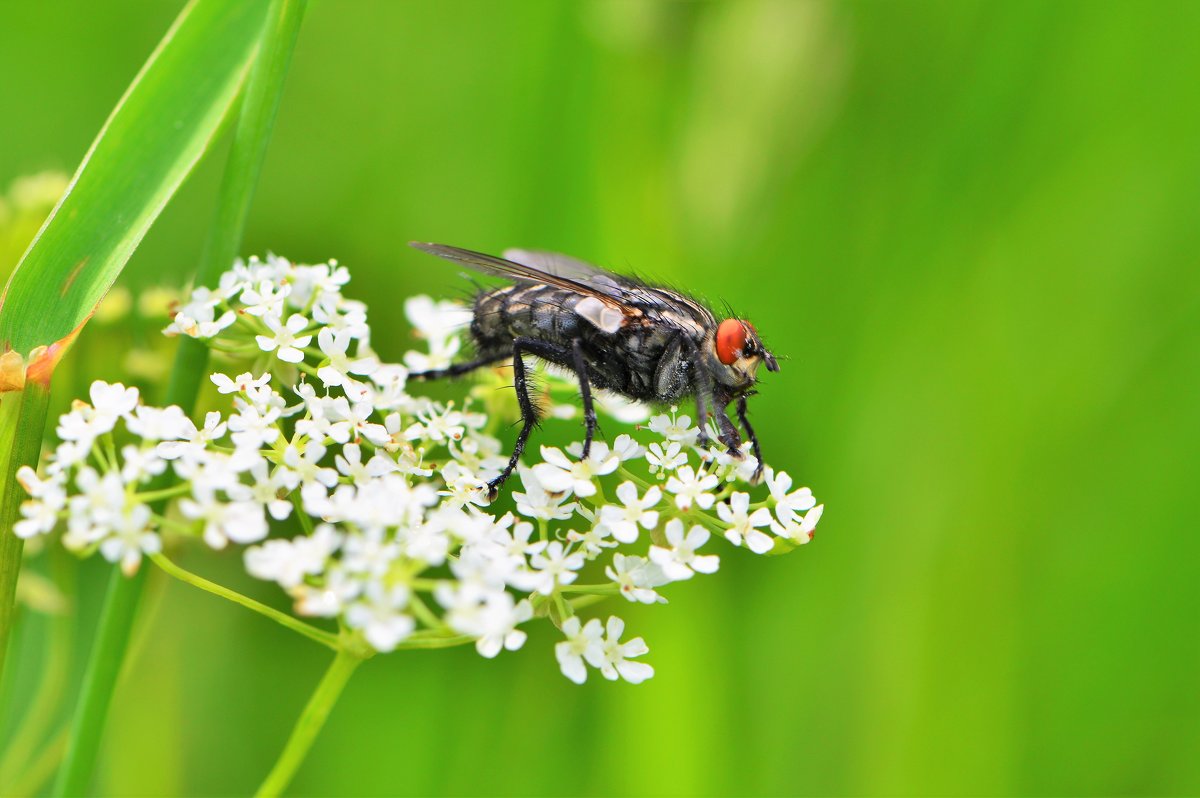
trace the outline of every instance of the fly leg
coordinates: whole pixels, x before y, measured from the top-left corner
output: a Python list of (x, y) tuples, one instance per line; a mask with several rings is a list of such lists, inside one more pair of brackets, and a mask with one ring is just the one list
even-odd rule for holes
[(495, 363), (499, 358), (494, 355), (482, 356), (473, 360), (451, 365), (446, 368), (413, 373), (409, 373), (409, 379), (425, 381), (436, 379), (457, 377), (465, 375), (479, 368)]
[(494, 499), (498, 493), (499, 489), (514, 471), (525, 448), (529, 435), (538, 422), (538, 412), (529, 395), (527, 375), (522, 355), (526, 353), (557, 362), (565, 362), (569, 352), (566, 348), (528, 337), (516, 337), (513, 342), (513, 363), (514, 385), (521, 414), (522, 426), (518, 434), (509, 462), (497, 477), (488, 483), (488, 497)]
[(754, 473), (751, 478), (751, 484), (757, 484), (761, 481), (765, 466), (762, 456), (760, 443), (748, 419), (747, 402), (747, 396), (743, 395), (738, 397), (737, 410), (738, 418), (750, 441), (753, 454), (758, 463)]
[(696, 406), (697, 422), (699, 430), (698, 444), (706, 449), (710, 442), (707, 426), (708, 422), (708, 408), (709, 404), (716, 405), (713, 401), (713, 387), (711, 375), (699, 365), (700, 361), (698, 347), (690, 338), (685, 338), (689, 360), (694, 370), (693, 384), (696, 395)]
[(585, 423), (585, 439), (582, 452), (582, 459), (588, 458), (595, 431), (597, 426), (597, 421), (594, 409), (589, 381), (587, 377), (586, 364), (583, 353), (581, 340), (577, 338), (572, 341), (572, 349), (574, 368), (578, 376)]
[(714, 412), (720, 432), (720, 440), (727, 447), (729, 455), (741, 458), (740, 448), (741, 439), (737, 429), (729, 418), (724, 408), (717, 407)]

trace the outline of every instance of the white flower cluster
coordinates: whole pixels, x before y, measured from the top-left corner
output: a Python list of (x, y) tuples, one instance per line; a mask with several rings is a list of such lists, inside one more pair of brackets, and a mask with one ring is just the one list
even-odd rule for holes
[[(454, 303), (411, 298), (404, 309), (428, 351), (406, 353), (403, 365), (382, 362), (372, 349), (365, 306), (341, 295), (349, 273), (335, 263), (308, 266), (275, 257), (235, 264), (214, 289), (195, 289), (165, 332), (204, 339), (214, 351), (241, 363), (237, 377), (215, 372), (210, 379), (233, 402), (229, 413), (210, 412), (198, 426), (177, 407), (156, 408), (140, 403), (137, 389), (100, 382), (59, 421), (59, 443), (41, 477), (27, 468), (18, 476), (29, 494), (15, 531), (23, 537), (46, 534), (62, 525), (64, 546), (84, 554), (96, 550), (131, 574), (145, 555), (160, 554), (164, 530), (200, 537), (212, 548), (243, 544), (247, 572), (278, 584), (293, 597), (298, 615), (332, 618), (380, 652), (437, 640), (471, 640), (485, 658), (523, 646), (522, 623), (546, 616), (564, 632), (555, 652), (564, 676), (583, 683), (591, 666), (606, 678), (640, 682), (654, 674), (651, 666), (634, 660), (649, 651), (640, 637), (624, 642), (621, 618), (581, 620), (577, 611), (609, 595), (644, 604), (663, 603), (662, 586), (718, 570), (718, 555), (707, 552), (713, 533), (755, 553), (782, 552), (809, 541), (822, 511), (807, 488), (793, 489), (789, 475), (766, 469), (767, 490), (755, 501), (748, 481), (757, 464), (748, 451), (734, 458), (717, 446), (699, 447), (699, 429), (674, 409), (581, 455), (583, 446), (541, 447), (541, 461), (521, 467), (512, 484), (515, 513), (490, 508), (485, 486), (507, 462), (495, 433), (513, 406), (480, 413), (477, 401), (438, 402), (406, 392), (407, 369), (442, 368), (458, 355), (469, 311)], [(577, 387), (569, 380), (545, 375), (552, 416), (565, 417)], [(599, 405), (615, 418), (634, 419), (639, 409), (603, 396)], [(504, 372), (489, 369), (482, 378), (501, 386)]]

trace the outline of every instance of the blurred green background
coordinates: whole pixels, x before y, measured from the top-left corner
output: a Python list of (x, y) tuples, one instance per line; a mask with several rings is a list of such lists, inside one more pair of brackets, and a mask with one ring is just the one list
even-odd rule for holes
[[(1200, 786), (1200, 540), (1195, 527), (1200, 413), (1200, 5), (1195, 3), (407, 2), (315, 0), (307, 16), (243, 249), (309, 260), (336, 257), (353, 269), (352, 295), (371, 302), (377, 348), (394, 357), (407, 346), (399, 302), (410, 293), (460, 294), (457, 274), (402, 245), (414, 237), (494, 251), (513, 245), (548, 248), (666, 279), (743, 311), (787, 362), (766, 380), (754, 411), (770, 460), (811, 486), (829, 507), (814, 545), (781, 559), (726, 553), (719, 577), (678, 586), (665, 609), (612, 604), (649, 643), (658, 676), (646, 685), (570, 684), (557, 672), (550, 629), (538, 627), (524, 651), (487, 662), (468, 649), (376, 657), (355, 677), (291, 790), (300, 795), (1198, 794)], [(184, 586), (155, 579), (108, 733), (97, 791), (127, 795), (248, 793), (257, 785), (326, 664), (328, 653), (257, 617)], [(179, 2), (104, 2), (92, 4), (0, 2), (0, 185), (43, 169), (73, 170), (111, 108), (179, 9)], [(130, 290), (179, 281), (198, 261), (222, 163), (216, 152), (166, 211), (120, 280)], [(66, 696), (72, 695), (108, 568), (91, 561), (76, 569), (82, 590)], [(48, 624), (31, 616), (14, 644), (16, 704), (41, 670)], [(278, 590), (240, 575), (238, 558), (193, 550), (183, 564), (282, 606)], [(58, 386), (61, 398), (99, 372), (107, 327), (91, 326), (75, 355), (81, 376)]]

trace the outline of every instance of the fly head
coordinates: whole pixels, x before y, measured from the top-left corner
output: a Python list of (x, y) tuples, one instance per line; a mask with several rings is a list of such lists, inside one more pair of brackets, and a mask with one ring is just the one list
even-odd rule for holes
[(766, 349), (752, 324), (744, 320), (729, 318), (719, 324), (707, 348), (707, 364), (717, 383), (730, 398), (745, 393), (755, 384), (759, 367), (765, 365), (768, 371), (774, 372), (779, 370), (778, 362), (771, 352)]

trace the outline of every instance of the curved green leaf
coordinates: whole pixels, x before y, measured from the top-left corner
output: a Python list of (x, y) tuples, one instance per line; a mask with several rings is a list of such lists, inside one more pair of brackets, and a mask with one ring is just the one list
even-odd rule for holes
[[(115, 108), (84, 159), (66, 193), (14, 271), (0, 301), (0, 347), (26, 354), (35, 347), (64, 342), (88, 319), (157, 216), (208, 147), (240, 89), (256, 47), (268, 7), (266, 0), (193, 0), (184, 9)], [(51, 352), (51, 364), (65, 346)]]

